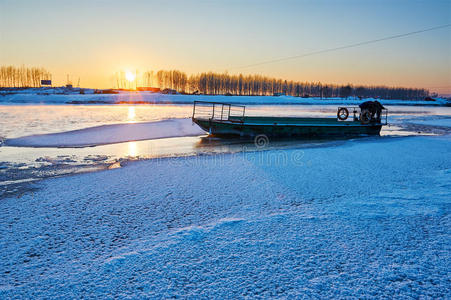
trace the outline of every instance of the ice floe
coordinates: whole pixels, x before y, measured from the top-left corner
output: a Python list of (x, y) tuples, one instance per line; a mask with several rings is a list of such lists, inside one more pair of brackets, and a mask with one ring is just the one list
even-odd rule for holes
[(140, 123), (132, 123), (109, 125), (105, 125), (77, 130), (50, 134), (34, 135), (16, 138), (8, 139), (3, 143), (8, 146), (33, 147), (85, 147), (132, 141), (166, 138), (174, 137), (195, 136), (205, 134), (205, 132), (192, 123), (191, 119), (169, 119), (161, 121)]

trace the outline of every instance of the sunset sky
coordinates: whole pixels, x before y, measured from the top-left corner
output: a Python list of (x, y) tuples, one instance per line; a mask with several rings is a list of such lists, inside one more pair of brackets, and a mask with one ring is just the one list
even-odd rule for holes
[(75, 83), (80, 78), (83, 87), (108, 88), (113, 86), (113, 73), (123, 70), (143, 71), (163, 69), (178, 69), (189, 74), (207, 71), (238, 73), (256, 73), (290, 80), (305, 81), (320, 81), (326, 83), (379, 84), (393, 86), (422, 87), (444, 94), (451, 94), (451, 27), (363, 46), (248, 68), (239, 68), (245, 65), (352, 44), (451, 23), (451, 1), (358, 0), (272, 1), (247, 1), (241, 0), (219, 1), (41, 1), (0, 0), (0, 65), (42, 66), (51, 71), (55, 84), (65, 84), (67, 73)]

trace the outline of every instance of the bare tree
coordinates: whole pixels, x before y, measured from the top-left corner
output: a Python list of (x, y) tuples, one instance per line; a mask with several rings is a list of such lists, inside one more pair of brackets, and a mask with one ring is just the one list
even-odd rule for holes
[[(250, 75), (221, 73), (205, 72), (188, 76), (184, 72), (177, 70), (160, 70), (158, 71), (149, 71), (142, 73), (142, 77), (141, 82), (148, 87), (154, 87), (174, 89), (180, 92), (187, 92), (191, 93), (198, 92), (202, 94), (218, 95), (221, 94), (244, 95), (259, 95), (261, 96), (272, 95), (276, 93), (283, 93), (287, 95), (299, 97), (348, 97), (398, 99), (423, 99), (429, 95), (429, 91), (424, 89), (417, 89), (396, 87), (378, 86), (354, 86), (350, 84), (344, 85), (328, 84), (324, 84), (320, 82), (302, 82), (290, 81), (258, 75)], [(6, 75), (15, 73), (7, 68), (2, 68), (0, 74), (0, 83), (3, 86), (11, 86), (11, 84), (16, 84), (17, 79), (15, 75)], [(118, 88), (122, 88), (126, 87), (126, 82), (124, 72), (116, 73), (116, 80)], [(19, 82), (28, 82), (27, 77)]]

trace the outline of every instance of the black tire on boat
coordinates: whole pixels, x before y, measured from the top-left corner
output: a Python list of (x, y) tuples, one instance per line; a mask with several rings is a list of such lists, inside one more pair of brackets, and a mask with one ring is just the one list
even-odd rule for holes
[(337, 117), (338, 119), (343, 121), (347, 119), (349, 115), (349, 112), (347, 108), (342, 107), (342, 108), (339, 109), (337, 113)]
[(371, 114), (367, 109), (366, 111), (362, 111), (360, 115), (360, 120), (362, 124), (366, 124), (370, 123), (371, 119)]

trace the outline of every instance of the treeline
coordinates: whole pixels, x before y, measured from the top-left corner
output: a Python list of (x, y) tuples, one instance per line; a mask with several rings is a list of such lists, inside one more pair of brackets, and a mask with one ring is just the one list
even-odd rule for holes
[(197, 93), (212, 95), (223, 95), (227, 94), (234, 95), (262, 96), (278, 94), (282, 94), (299, 97), (320, 97), (324, 98), (335, 97), (349, 97), (376, 98), (378, 97), (386, 99), (423, 99), (429, 95), (429, 91), (424, 89), (405, 88), (399, 87), (351, 85), (324, 84), (319, 82), (302, 82), (290, 81), (258, 75), (230, 75), (227, 73), (217, 73), (209, 72), (188, 76), (183, 72), (176, 70), (161, 70), (156, 72), (150, 71), (142, 73), (141, 82), (142, 86), (174, 89), (182, 93)]
[[(124, 72), (115, 73), (115, 88), (132, 89), (142, 86), (147, 87), (157, 87), (161, 89), (172, 89), (182, 93), (196, 93), (212, 95), (236, 95), (263, 96), (281, 94), (299, 97), (319, 97), (323, 98), (338, 97), (350, 97), (394, 99), (423, 99), (429, 96), (429, 91), (424, 89), (380, 86), (346, 85), (326, 84), (318, 82), (300, 82), (283, 80), (260, 75), (231, 75), (227, 73), (215, 73), (211, 72), (196, 74), (188, 76), (183, 72), (176, 70), (160, 70), (155, 72), (151, 71), (144, 72), (133, 81), (127, 80)], [(41, 80), (51, 80), (52, 76), (45, 68), (28, 67), (0, 66), (0, 87), (41, 87)]]
[(9, 66), (0, 66), (0, 87), (41, 87), (41, 80), (51, 80), (52, 76), (50, 72), (42, 68), (31, 67), (31, 68), (23, 66), (19, 67)]

